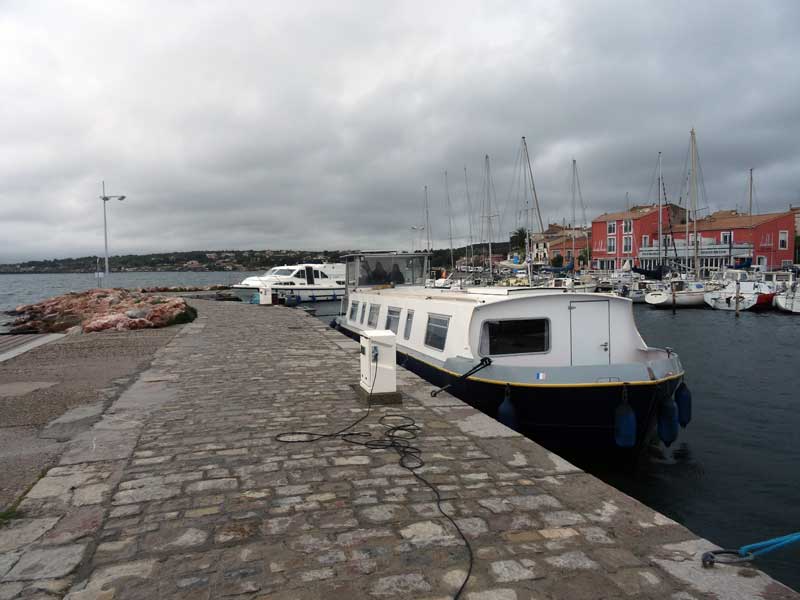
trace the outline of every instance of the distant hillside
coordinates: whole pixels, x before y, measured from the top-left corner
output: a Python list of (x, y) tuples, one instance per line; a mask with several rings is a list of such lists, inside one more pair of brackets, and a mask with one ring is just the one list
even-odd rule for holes
[[(277, 265), (310, 262), (338, 262), (342, 256), (358, 251), (354, 250), (316, 251), (275, 250), (219, 250), (209, 251), (195, 251), (113, 256), (109, 260), (111, 270), (115, 272), (158, 271), (261, 271)], [(104, 258), (95, 256), (29, 261), (12, 264), (0, 264), (0, 273), (9, 274), (38, 273), (94, 273), (98, 267), (103, 270)], [(431, 263), (432, 267), (448, 267), (450, 263), (450, 249), (435, 249), (432, 253)], [(495, 255), (507, 253), (509, 244), (505, 242), (493, 243), (492, 250)], [(488, 254), (487, 244), (473, 246), (476, 257)], [(456, 260), (465, 256), (466, 248), (454, 248), (454, 256)]]

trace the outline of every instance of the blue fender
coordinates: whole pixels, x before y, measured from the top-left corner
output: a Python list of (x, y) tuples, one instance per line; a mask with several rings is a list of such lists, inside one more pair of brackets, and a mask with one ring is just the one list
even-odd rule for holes
[(659, 437), (664, 444), (668, 447), (678, 438), (678, 408), (675, 401), (670, 397), (660, 403), (658, 409), (658, 417), (657, 428)]
[(676, 390), (675, 395), (675, 403), (677, 404), (678, 414), (678, 419), (680, 426), (684, 428), (691, 422), (692, 414), (692, 395), (687, 385), (683, 381)]
[(637, 425), (635, 412), (625, 398), (617, 407), (615, 411), (614, 430), (614, 435), (617, 446), (624, 448), (631, 448), (635, 446), (636, 442), (636, 437)]

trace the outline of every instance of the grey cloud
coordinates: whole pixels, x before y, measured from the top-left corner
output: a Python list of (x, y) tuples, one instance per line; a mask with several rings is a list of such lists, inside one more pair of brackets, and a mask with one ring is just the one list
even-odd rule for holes
[(129, 200), (109, 205), (111, 252), (138, 252), (202, 248), (293, 247), (297, 248), (408, 247), (412, 225), (422, 224), (423, 186), (429, 185), (433, 236), (441, 246), (448, 236), (442, 172), (449, 170), (456, 239), (463, 242), (467, 234), (462, 168), (468, 167), (473, 208), (479, 207), (484, 154), (490, 154), (504, 231), (516, 226), (516, 197), (511, 191), (520, 136), (527, 135), (545, 220), (570, 220), (570, 159), (577, 158), (589, 215), (621, 208), (629, 191), (632, 203), (646, 201), (657, 154), (661, 150), (670, 199), (677, 199), (690, 128), (696, 126), (710, 207), (741, 207), (747, 168), (756, 167), (759, 210), (780, 210), (799, 199), (796, 99), (800, 94), (796, 29), (800, 6), (788, 0), (761, 5), (733, 2), (451, 3), (241, 3), (230, 6), (212, 2), (136, 3), (5, 2), (0, 9), (0, 92), (5, 102), (0, 118), (0, 261), (96, 253), (102, 250), (101, 180)]

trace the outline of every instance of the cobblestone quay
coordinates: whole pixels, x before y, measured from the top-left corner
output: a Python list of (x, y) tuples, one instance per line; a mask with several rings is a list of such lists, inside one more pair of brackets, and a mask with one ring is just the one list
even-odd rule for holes
[[(468, 564), (468, 552), (455, 527), (437, 511), (432, 492), (398, 463), (395, 452), (368, 449), (334, 438), (303, 445), (276, 442), (278, 432), (295, 429), (336, 431), (365, 413), (350, 385), (358, 381), (358, 345), (299, 310), (195, 301), (201, 315), (158, 353), (153, 363), (88, 432), (73, 440), (57, 465), (35, 484), (18, 506), (23, 516), (0, 528), (0, 600), (19, 598), (86, 600), (240, 598), (266, 600), (356, 598), (451, 598), (462, 583)], [(443, 506), (470, 540), (476, 563), (463, 597), (472, 600), (616, 598), (798, 598), (796, 594), (753, 568), (722, 566), (703, 571), (698, 554), (713, 545), (446, 394), (430, 398), (430, 385), (400, 368), (397, 381), (405, 397), (403, 407), (377, 407), (356, 429), (381, 436), (380, 416), (401, 410), (422, 427), (417, 442), (426, 464), (418, 472), (437, 486), (444, 499)]]

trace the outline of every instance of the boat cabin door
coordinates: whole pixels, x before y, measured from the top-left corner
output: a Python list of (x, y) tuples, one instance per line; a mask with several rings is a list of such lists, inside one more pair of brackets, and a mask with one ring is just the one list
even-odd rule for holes
[(607, 365), (611, 363), (610, 324), (610, 305), (608, 300), (576, 300), (570, 302), (569, 308), (570, 318), (570, 353), (572, 365)]
[(309, 285), (313, 285), (314, 283), (313, 267), (311, 266), (307, 266), (305, 267), (305, 271), (306, 283)]

